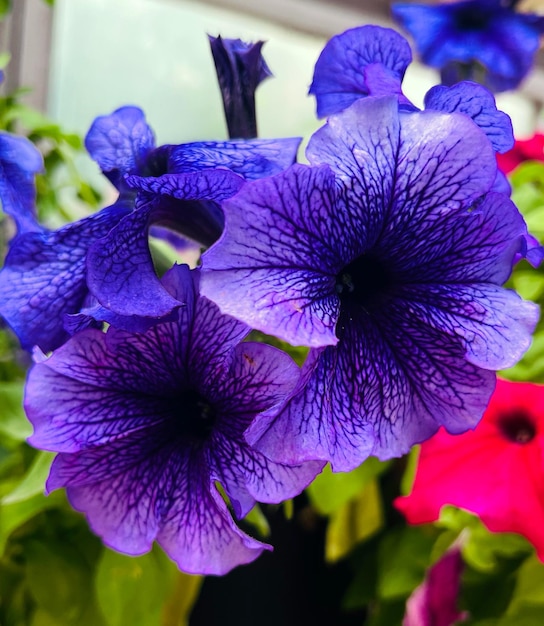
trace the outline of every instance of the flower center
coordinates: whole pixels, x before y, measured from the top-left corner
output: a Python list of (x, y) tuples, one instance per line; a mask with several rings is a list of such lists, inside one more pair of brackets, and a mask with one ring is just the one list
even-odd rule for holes
[(458, 11), (455, 17), (455, 21), (456, 25), (459, 30), (483, 30), (487, 25), (491, 16), (488, 11), (475, 9), (474, 7), (471, 7)]
[(510, 441), (519, 444), (528, 444), (536, 435), (536, 428), (534, 422), (528, 414), (523, 411), (515, 411), (501, 416), (499, 423), (499, 428), (503, 436)]
[(368, 306), (392, 284), (392, 277), (390, 272), (382, 261), (370, 255), (363, 254), (348, 265), (336, 276), (336, 280), (335, 289), (342, 303)]
[(211, 403), (194, 390), (188, 390), (179, 395), (175, 400), (176, 404), (175, 413), (178, 421), (176, 427), (182, 435), (199, 440), (206, 440), (213, 430), (217, 417), (217, 413)]

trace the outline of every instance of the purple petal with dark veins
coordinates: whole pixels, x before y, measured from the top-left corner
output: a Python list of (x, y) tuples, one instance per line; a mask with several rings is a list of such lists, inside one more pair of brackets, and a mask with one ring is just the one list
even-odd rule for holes
[[(179, 372), (181, 356), (171, 355), (171, 364), (154, 359), (154, 353), (161, 349), (172, 351), (171, 338), (164, 326), (156, 325), (147, 335), (131, 335), (111, 329), (106, 334), (96, 329), (87, 329), (76, 335), (60, 348), (47, 360), (34, 366), (29, 375), (25, 396), (25, 406), (28, 417), (34, 427), (34, 434), (28, 439), (33, 446), (59, 452), (73, 452), (108, 443), (162, 421), (169, 414), (170, 406), (168, 399), (182, 382), (184, 369)], [(173, 371), (176, 366), (177, 370), (178, 381)], [(55, 402), (49, 401), (53, 395)]]
[(234, 195), (244, 185), (244, 178), (234, 172), (224, 169), (211, 169), (195, 172), (188, 172), (172, 174), (167, 174), (157, 177), (128, 176), (125, 181), (132, 188), (152, 194), (165, 195), (184, 200), (212, 200), (220, 202)]
[(144, 166), (146, 158), (155, 145), (155, 140), (153, 132), (147, 123), (143, 111), (136, 106), (126, 106), (118, 109), (109, 115), (97, 117), (88, 132), (85, 139), (85, 146), (90, 155), (98, 164), (103, 173), (107, 176), (114, 185), (119, 188), (125, 174), (139, 170)]
[(257, 500), (261, 502), (276, 503), (299, 494), (315, 477), (322, 469), (323, 463), (315, 462), (293, 467), (276, 464), (246, 445), (242, 435), (256, 414), (272, 415), (277, 413), (287, 394), (293, 390), (301, 372), (289, 356), (281, 351), (265, 344), (245, 342), (239, 345), (234, 352), (228, 377), (222, 382), (218, 408), (227, 417), (219, 422), (214, 437), (213, 455), (209, 461), (213, 478), (219, 481), (226, 490), (238, 518), (244, 517)]
[[(233, 349), (248, 333), (249, 328), (234, 319), (223, 317), (212, 303), (202, 299), (197, 300), (193, 280), (199, 279), (184, 266), (175, 266), (163, 278), (166, 289), (176, 298), (182, 298), (184, 303), (174, 321), (156, 323), (144, 334), (134, 334), (110, 328), (106, 334), (94, 328), (82, 331), (61, 347), (46, 361), (35, 366), (29, 375), (25, 401), (27, 414), (35, 429), (30, 441), (34, 446), (61, 452), (75, 452), (85, 447), (107, 443), (134, 430), (138, 430), (170, 414), (172, 398), (190, 380), (198, 382), (208, 377), (215, 381)], [(47, 400), (53, 392), (57, 400), (54, 406)]]
[(179, 308), (179, 320), (158, 323), (143, 334), (132, 334), (109, 328), (106, 333), (90, 328), (74, 336), (48, 359), (41, 359), (30, 371), (24, 404), (34, 428), (31, 444), (60, 452), (47, 483), (48, 491), (65, 485), (71, 505), (86, 514), (93, 530), (111, 547), (130, 554), (140, 554), (148, 550), (155, 539), (185, 572), (221, 575), (236, 565), (251, 561), (269, 547), (247, 536), (236, 526), (216, 488), (216, 481), (222, 483), (237, 515), (248, 513), (257, 495), (265, 501), (278, 502), (299, 493), (322, 467), (322, 462), (288, 468), (274, 464), (246, 446), (242, 434), (257, 412), (273, 415), (296, 384), (298, 369), (286, 354), (265, 344), (240, 343), (249, 329), (238, 321), (221, 315), (216, 305), (198, 296), (198, 272), (177, 265), (164, 276), (165, 289), (187, 304)]
[[(95, 328), (102, 329), (104, 322), (117, 329), (135, 333), (144, 333), (160, 321), (172, 321), (178, 318), (178, 312), (175, 307), (170, 313), (160, 317), (143, 317), (136, 315), (119, 315), (104, 307), (98, 304), (90, 307), (83, 308), (79, 314), (64, 315), (64, 327), (69, 334), (73, 335), (87, 328)], [(179, 303), (181, 307), (183, 303)]]
[(401, 228), (385, 241), (378, 244), (375, 249), (380, 257), (386, 260), (395, 276), (395, 281), (401, 284), (456, 283), (465, 285), (486, 282), (501, 286), (510, 276), (515, 257), (523, 249), (527, 231), (523, 218), (510, 199), (501, 194), (490, 192), (468, 211), (464, 209), (441, 213), (435, 211), (434, 220), (427, 219), (420, 222), (416, 216), (407, 232)]
[(497, 168), (494, 153), (489, 142), (481, 130), (463, 114), (442, 114), (429, 111), (421, 113), (399, 113), (395, 100), (377, 98), (358, 101), (343, 113), (330, 118), (327, 124), (313, 135), (307, 150), (307, 156), (312, 164), (328, 164), (336, 175), (340, 189), (340, 199), (355, 216), (352, 221), (360, 223), (353, 235), (361, 244), (361, 250), (370, 249), (377, 241), (398, 240), (400, 236), (420, 238), (419, 231), (426, 222), (430, 224), (447, 211), (462, 208), (467, 209), (493, 185)]
[(249, 180), (253, 180), (276, 174), (286, 169), (295, 162), (301, 138), (292, 138), (239, 140), (216, 142), (198, 142), (169, 147), (168, 173), (186, 173), (215, 168), (227, 168)]
[(405, 310), (416, 320), (460, 340), (466, 351), (465, 355), (468, 361), (480, 367), (491, 370), (499, 370), (513, 366), (531, 345), (531, 336), (539, 317), (539, 307), (535, 303), (523, 301), (515, 292), (490, 284), (457, 285), (453, 284), (436, 285), (428, 284), (399, 286), (395, 294), (395, 300), (404, 301)]
[(374, 26), (363, 26), (348, 30), (332, 38), (325, 46), (316, 64), (312, 83), (309, 93), (316, 96), (318, 117), (325, 117), (341, 111), (362, 97), (371, 96), (396, 95), (401, 103), (410, 104), (401, 92), (401, 83), (405, 72), (412, 58), (410, 47), (404, 37), (391, 29)]
[(329, 460), (335, 471), (350, 471), (371, 455), (384, 459), (400, 456), (408, 451), (411, 446), (428, 438), (443, 424), (452, 432), (461, 432), (475, 426), (495, 385), (495, 375), (467, 362), (458, 341), (435, 329), (413, 320), (405, 312), (404, 303), (398, 305), (393, 300), (374, 317), (362, 312), (351, 315), (337, 346), (311, 352), (303, 375), (308, 381), (294, 396), (276, 418), (261, 421), (258, 416), (246, 434), (249, 444), (276, 461), (290, 464), (314, 459)]
[[(523, 256), (535, 268), (539, 267), (544, 259), (544, 248), (536, 238), (532, 235), (528, 233), (525, 239), (525, 249), (523, 252)], [(516, 261), (520, 259), (517, 257)]]
[(329, 169), (295, 165), (286, 172), (270, 178), (247, 183), (237, 195), (223, 204), (226, 220), (225, 232), (219, 241), (203, 255), (201, 291), (204, 295), (217, 303), (223, 312), (235, 316), (256, 329), (277, 335), (295, 345), (317, 346), (336, 343), (334, 331), (338, 313), (338, 298), (334, 290), (336, 272), (342, 267), (345, 248), (343, 225), (336, 215), (334, 179)]
[(15, 238), (11, 243), (4, 267), (0, 272), (0, 313), (17, 335), (23, 347), (30, 350), (35, 344), (45, 351), (56, 349), (68, 336), (63, 326), (63, 315), (78, 312), (88, 296), (85, 262), (89, 247), (97, 240), (106, 235), (131, 208), (123, 203), (118, 203), (91, 216), (52, 232), (27, 232)]
[(493, 95), (484, 87), (476, 83), (465, 81), (449, 87), (441, 85), (436, 85), (428, 91), (425, 97), (425, 109), (451, 113), (458, 112), (469, 116), (484, 132), (490, 141), (495, 151), (502, 153), (512, 148), (514, 144), (514, 138), (512, 124), (508, 115), (497, 109)]
[(91, 248), (87, 260), (89, 288), (100, 304), (119, 315), (138, 315), (150, 317), (160, 317), (167, 314), (179, 303), (165, 290), (155, 272), (148, 241), (150, 225), (159, 223), (180, 231), (191, 238), (206, 244), (214, 242), (221, 233), (223, 217), (218, 202), (235, 193), (245, 183), (241, 177), (228, 170), (209, 170), (200, 172), (164, 176), (156, 178), (127, 177), (128, 184), (148, 193), (143, 195), (134, 212), (124, 218), (110, 233)]
[(11, 216), (15, 221), (18, 234), (29, 232), (39, 232), (43, 230), (37, 221), (35, 204), (36, 194), (34, 179), (36, 174), (42, 172), (44, 167), (41, 154), (27, 138), (13, 135), (5, 132), (0, 132), (0, 199), (4, 213)]
[(155, 272), (148, 242), (149, 225), (159, 216), (155, 213), (156, 203), (149, 200), (119, 222), (113, 230), (90, 248), (87, 258), (87, 278), (89, 289), (101, 305), (120, 315), (141, 315), (149, 317), (160, 317), (167, 314), (180, 303), (165, 290)]
[(192, 573), (207, 574), (223, 574), (237, 565), (254, 560), (263, 550), (271, 548), (246, 535), (237, 528), (228, 512), (226, 505), (207, 476), (204, 457), (197, 451), (175, 445), (165, 430), (149, 428), (112, 444), (76, 454), (60, 454), (54, 462), (48, 484), (49, 490), (66, 485), (68, 497), (73, 507), (87, 515), (92, 530), (101, 537), (108, 546), (128, 554), (137, 555), (148, 551), (155, 539), (182, 570)]

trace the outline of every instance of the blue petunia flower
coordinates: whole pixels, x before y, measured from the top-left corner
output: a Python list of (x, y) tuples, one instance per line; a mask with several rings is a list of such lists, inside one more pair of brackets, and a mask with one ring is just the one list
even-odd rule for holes
[(261, 53), (264, 42), (247, 43), (240, 40), (209, 36), (210, 44), (222, 97), (225, 115), (230, 138), (252, 138), (257, 137), (257, 129), (255, 99), (255, 92), (258, 85), (272, 74)]
[[(367, 25), (348, 30), (331, 38), (325, 46), (315, 66), (313, 80), (309, 93), (315, 95), (318, 117), (325, 117), (340, 112), (357, 100), (365, 97), (396, 96), (401, 110), (418, 111), (417, 107), (410, 102), (402, 92), (402, 82), (405, 72), (411, 61), (411, 52), (407, 40), (392, 29)], [(497, 152), (502, 153), (512, 148), (514, 141), (512, 124), (508, 115), (497, 109), (494, 97), (487, 89), (471, 81), (463, 81), (451, 87), (435, 86), (425, 96), (425, 109), (452, 113), (457, 112), (469, 116), (486, 134)]]
[[(45, 351), (54, 350), (70, 336), (64, 325), (72, 329), (82, 323), (82, 319), (66, 321), (65, 315), (78, 314), (83, 308), (100, 319), (112, 321), (115, 315), (135, 315), (139, 313), (153, 317), (164, 316), (180, 303), (165, 291), (155, 273), (148, 243), (148, 235), (154, 224), (165, 225), (178, 231), (203, 246), (209, 245), (220, 236), (223, 226), (223, 215), (218, 203), (238, 191), (244, 180), (281, 171), (295, 161), (299, 138), (232, 142), (209, 142), (155, 147), (154, 135), (141, 110), (136, 107), (122, 107), (110, 115), (97, 118), (86, 137), (87, 149), (102, 171), (119, 190), (119, 199), (114, 205), (84, 219), (51, 232), (37, 223), (34, 216), (34, 173), (41, 164), (32, 146), (16, 137), (4, 137), (4, 145), (17, 147), (13, 154), (6, 149), (0, 176), (0, 197), (19, 227), (20, 234), (12, 242), (0, 275), (0, 313), (17, 335), (23, 347), (30, 350), (35, 344)], [(113, 308), (113, 312), (107, 313), (104, 308)]]
[(0, 132), (0, 199), (4, 213), (10, 216), (14, 219), (17, 229), (17, 233), (32, 232), (43, 230), (37, 220), (35, 201), (36, 197), (34, 182), (35, 175), (43, 171), (44, 166), (41, 154), (27, 138), (18, 136), (5, 132)]
[[(155, 273), (148, 243), (148, 235), (153, 225), (165, 225), (182, 233), (203, 247), (208, 247), (217, 240), (223, 229), (224, 219), (220, 203), (236, 193), (246, 181), (280, 173), (295, 161), (301, 138), (239, 140), (168, 145), (150, 150), (148, 144), (138, 152), (146, 154), (138, 168), (137, 150), (128, 148), (120, 151), (117, 140), (125, 115), (125, 108), (97, 120), (92, 128), (91, 141), (87, 137), (87, 146), (105, 173), (115, 178), (118, 172), (123, 174), (123, 187), (139, 194), (136, 209), (115, 226), (107, 236), (92, 247), (88, 259), (88, 281), (91, 291), (101, 305), (120, 315), (136, 315), (159, 317), (168, 313), (177, 303), (164, 289)], [(102, 140), (111, 130), (115, 131), (109, 141)], [(131, 113), (130, 128), (136, 127)]]
[(544, 31), (544, 18), (515, 11), (517, 0), (462, 0), (464, 1), (431, 5), (423, 4), (392, 4), (393, 17), (412, 35), (424, 64), (441, 69), (443, 83), (452, 84), (464, 78), (481, 82), (494, 92), (515, 89), (530, 71), (539, 45), (540, 34)]
[(275, 177), (247, 183), (237, 195), (223, 204), (227, 222), (221, 239), (203, 255), (202, 292), (226, 312), (261, 330), (292, 343), (312, 347), (297, 391), (278, 417), (257, 419), (247, 432), (248, 441), (276, 461), (290, 462), (312, 459), (330, 460), (335, 470), (346, 471), (358, 466), (369, 454), (385, 459), (405, 453), (413, 444), (425, 440), (442, 424), (451, 432), (462, 432), (476, 424), (494, 387), (495, 371), (514, 364), (529, 346), (539, 309), (501, 286), (510, 274), (515, 254), (523, 247), (527, 229), (515, 205), (504, 195), (490, 191), (496, 175), (495, 154), (485, 134), (465, 115), (434, 112), (399, 112), (397, 97), (361, 99), (334, 117), (312, 137), (306, 152), (311, 166), (295, 165)]
[(26, 412), (35, 429), (29, 441), (36, 447), (58, 452), (47, 482), (48, 491), (65, 486), (72, 506), (87, 515), (90, 525), (108, 546), (131, 555), (144, 554), (156, 540), (183, 571), (202, 574), (223, 574), (235, 566), (252, 561), (269, 546), (249, 537), (237, 527), (216, 484), (222, 485), (237, 519), (243, 518), (257, 501), (278, 503), (299, 493), (322, 468), (323, 462), (292, 466), (272, 462), (248, 446), (242, 435), (257, 414), (274, 414), (299, 377), (299, 369), (285, 353), (263, 343), (242, 342), (250, 328), (220, 313), (216, 305), (198, 296), (198, 274), (183, 266), (176, 266), (164, 276), (165, 286), (175, 299), (186, 304), (178, 308), (176, 320), (159, 323), (144, 334), (133, 334), (111, 328), (106, 333), (90, 328), (76, 335), (48, 359), (35, 365), (29, 374), (25, 400)]
[[(318, 116), (323, 117), (338, 113), (360, 98), (390, 95), (397, 97), (401, 111), (419, 111), (403, 94), (401, 83), (411, 59), (410, 49), (406, 40), (393, 30), (376, 26), (362, 26), (334, 36), (325, 46), (316, 64), (310, 91), (316, 98)], [(425, 109), (449, 113), (461, 113), (467, 116), (484, 131), (496, 153), (506, 153), (514, 144), (513, 128), (509, 116), (498, 110), (493, 94), (484, 87), (471, 81), (463, 81), (451, 86), (438, 85), (430, 89), (425, 96), (424, 103)], [(526, 240), (526, 251), (520, 252), (519, 258), (525, 257), (536, 267), (544, 256), (544, 250), (532, 235), (527, 235)], [(505, 175), (498, 169), (493, 187), (494, 191), (510, 195), (511, 187)]]

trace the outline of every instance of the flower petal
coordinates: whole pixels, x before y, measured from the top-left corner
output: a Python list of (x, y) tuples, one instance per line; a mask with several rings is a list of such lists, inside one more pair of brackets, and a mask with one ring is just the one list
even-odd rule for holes
[[(87, 279), (89, 290), (103, 306), (120, 315), (139, 315), (158, 318), (169, 313), (180, 303), (165, 290), (155, 272), (148, 242), (149, 229), (154, 220), (155, 202), (148, 201), (123, 218), (113, 229), (91, 247), (87, 256)], [(162, 203), (161, 210), (162, 214), (175, 213), (171, 202), (166, 208), (166, 203)]]
[(438, 207), (434, 210), (415, 215), (409, 224), (399, 226), (398, 230), (376, 245), (375, 251), (382, 258), (387, 259), (396, 277), (396, 282), (402, 284), (453, 283), (468, 285), (472, 283), (488, 282), (497, 285), (503, 284), (510, 276), (514, 262), (524, 248), (527, 235), (527, 229), (523, 218), (514, 204), (502, 194), (490, 192), (468, 209), (441, 211)]
[(483, 133), (467, 116), (456, 114), (443, 114), (431, 111), (420, 113), (399, 113), (396, 102), (389, 98), (375, 98), (357, 102), (341, 114), (331, 117), (326, 125), (314, 134), (308, 146), (307, 155), (312, 164), (327, 164), (333, 169), (341, 186), (339, 196), (361, 225), (353, 234), (361, 244), (361, 250), (369, 250), (377, 241), (398, 240), (400, 236), (413, 237), (425, 222), (434, 223), (439, 216), (451, 210), (468, 209), (479, 197), (490, 189), (495, 179), (497, 167), (493, 149)]
[(397, 95), (402, 103), (409, 103), (402, 93), (400, 85), (412, 56), (407, 40), (393, 30), (376, 26), (363, 26), (348, 30), (330, 39), (321, 53), (315, 67), (313, 80), (309, 93), (316, 96), (318, 117), (325, 117), (341, 111), (358, 99), (367, 96)]
[(67, 495), (73, 507), (86, 514), (93, 531), (101, 537), (108, 546), (133, 556), (147, 552), (155, 539), (184, 572), (203, 574), (223, 574), (239, 564), (252, 561), (265, 549), (271, 548), (246, 535), (237, 528), (230, 515), (224, 502), (214, 488), (205, 478), (200, 453), (187, 449), (177, 449), (164, 431), (148, 429), (143, 433), (135, 433), (119, 442), (76, 454), (60, 454), (54, 462), (48, 484), (49, 490), (67, 484)]
[(513, 366), (531, 345), (531, 336), (539, 317), (539, 308), (535, 303), (523, 301), (515, 292), (492, 285), (483, 284), (461, 285), (429, 285), (407, 286), (398, 290), (396, 295), (408, 314), (420, 322), (460, 339), (466, 351), (467, 360), (479, 367), (491, 370), (499, 370)]
[(223, 204), (226, 221), (225, 231), (221, 239), (203, 255), (202, 293), (218, 304), (223, 312), (234, 316), (262, 331), (277, 335), (295, 345), (313, 346), (336, 343), (334, 328), (338, 313), (338, 299), (334, 291), (335, 274), (341, 266), (344, 240), (341, 219), (333, 219), (335, 198), (334, 179), (328, 168), (310, 168), (297, 164), (282, 174), (246, 184), (237, 195)]
[(508, 115), (497, 109), (493, 95), (482, 86), (475, 83), (464, 81), (450, 87), (438, 85), (430, 89), (425, 96), (425, 108), (448, 113), (458, 112), (469, 116), (484, 132), (491, 142), (495, 151), (503, 153), (511, 149), (514, 144), (514, 138), (512, 124)]
[(186, 173), (215, 168), (227, 168), (249, 180), (253, 180), (276, 174), (284, 170), (295, 162), (298, 148), (301, 141), (299, 137), (293, 138), (269, 139), (236, 140), (217, 142), (198, 142), (169, 147), (168, 168), (168, 173)]
[(45, 351), (56, 349), (68, 336), (63, 326), (63, 315), (78, 312), (89, 294), (85, 278), (86, 272), (85, 262), (89, 247), (117, 224), (131, 209), (120, 202), (89, 217), (53, 232), (27, 232), (15, 238), (11, 243), (4, 267), (0, 272), (0, 312), (17, 335), (23, 347), (30, 350), (35, 344)]
[(309, 484), (322, 469), (324, 463), (314, 462), (292, 467), (274, 463), (245, 444), (243, 434), (256, 414), (271, 416), (276, 414), (286, 397), (294, 388), (301, 372), (288, 355), (277, 349), (265, 344), (244, 342), (236, 348), (228, 375), (221, 385), (221, 398), (217, 407), (225, 417), (218, 425), (214, 435), (213, 456), (209, 461), (213, 476), (224, 487), (239, 518), (244, 517), (256, 501), (271, 503), (277, 503), (297, 495)]
[(243, 42), (239, 39), (229, 39), (209, 36), (210, 44), (222, 97), (226, 119), (230, 137), (252, 138), (257, 136), (257, 130), (255, 106), (255, 90), (260, 83), (272, 74), (263, 57), (261, 51), (264, 42), (260, 41), (253, 44)]
[(155, 141), (153, 132), (147, 123), (143, 111), (136, 106), (123, 106), (109, 115), (97, 117), (88, 132), (85, 139), (85, 146), (90, 155), (98, 164), (101, 170), (116, 187), (120, 187), (124, 175), (142, 168), (149, 153), (154, 147)]
[(279, 462), (292, 463), (315, 459), (329, 460), (335, 471), (351, 471), (370, 455), (385, 459), (403, 455), (413, 445), (430, 437), (442, 422), (455, 432), (473, 427), (482, 413), (494, 385), (494, 375), (467, 363), (458, 342), (431, 328), (425, 328), (403, 313), (403, 306), (392, 312), (392, 304), (381, 311), (379, 318), (361, 315), (350, 320), (337, 346), (311, 352), (298, 389), (279, 416), (271, 420), (256, 419), (246, 434), (248, 442), (269, 457)]
[(43, 229), (37, 222), (35, 205), (36, 193), (34, 179), (36, 174), (42, 172), (44, 167), (42, 156), (32, 143), (24, 137), (15, 136), (5, 132), (0, 132), (0, 199), (4, 213), (11, 216), (15, 221), (18, 234), (26, 232), (39, 232)]

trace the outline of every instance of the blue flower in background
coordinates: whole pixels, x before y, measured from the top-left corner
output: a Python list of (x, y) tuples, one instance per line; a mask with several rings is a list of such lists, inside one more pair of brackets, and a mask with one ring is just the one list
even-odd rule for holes
[(245, 517), (257, 501), (276, 503), (299, 494), (323, 467), (322, 462), (291, 466), (271, 462), (244, 442), (243, 433), (257, 414), (264, 412), (273, 415), (296, 383), (300, 372), (290, 357), (276, 348), (260, 343), (243, 342), (250, 328), (220, 313), (216, 305), (198, 296), (198, 274), (183, 266), (174, 266), (164, 277), (165, 286), (180, 305), (175, 320), (159, 323), (141, 335), (108, 328), (107, 334), (92, 328), (77, 334), (48, 359), (35, 365), (29, 375), (24, 406), (35, 431), (29, 441), (37, 447), (58, 452), (47, 483), (48, 491), (65, 486), (72, 506), (85, 513), (91, 526), (108, 546), (134, 556), (149, 551), (155, 539), (183, 571), (204, 574), (222, 574), (239, 564), (251, 562), (268, 546), (250, 537), (237, 527), (215, 483), (221, 483), (237, 519)]
[(392, 4), (392, 15), (413, 37), (422, 61), (428, 65), (442, 70), (442, 82), (449, 85), (464, 79), (474, 80), (483, 84), (493, 91), (498, 92), (516, 88), (529, 72), (539, 45), (540, 35), (544, 30), (544, 18), (531, 14), (526, 14), (515, 11), (517, 0), (466, 0), (458, 2), (431, 5), (423, 4)]
[[(325, 46), (315, 66), (313, 80), (310, 91), (316, 98), (318, 117), (325, 117), (340, 112), (358, 99), (381, 96), (396, 96), (401, 109), (407, 111), (418, 111), (417, 107), (410, 102), (403, 93), (401, 84), (406, 70), (411, 61), (411, 51), (406, 39), (391, 29), (368, 25), (348, 30), (330, 39)], [(452, 87), (434, 86), (425, 96), (425, 109), (468, 115), (487, 135), (496, 151), (501, 153), (511, 149), (514, 144), (512, 124), (509, 117), (503, 112), (498, 110), (493, 96), (487, 89), (473, 82), (465, 81)]]
[(248, 441), (272, 459), (289, 463), (312, 459), (330, 460), (335, 470), (350, 471), (371, 454), (383, 459), (404, 454), (413, 444), (428, 438), (442, 423), (451, 432), (462, 432), (476, 424), (494, 387), (494, 371), (514, 364), (529, 346), (539, 309), (502, 287), (528, 231), (520, 214), (507, 196), (490, 191), (496, 176), (495, 152), (485, 134), (465, 114), (436, 112), (399, 112), (397, 97), (363, 98), (335, 117), (313, 136), (306, 151), (311, 166), (295, 165), (277, 176), (248, 183), (223, 205), (227, 222), (221, 239), (203, 255), (202, 292), (228, 313), (262, 331), (277, 336), (293, 344), (311, 347), (298, 390), (276, 418), (257, 418), (247, 433)]

